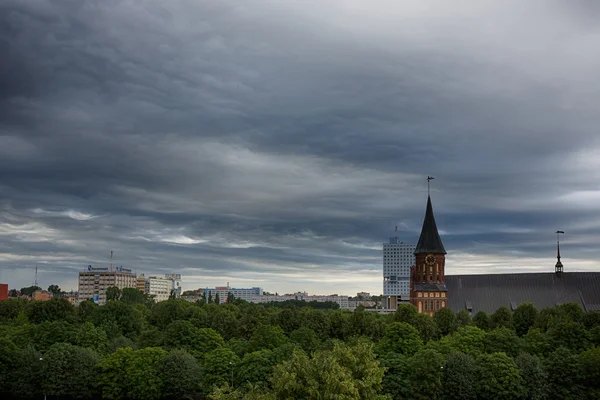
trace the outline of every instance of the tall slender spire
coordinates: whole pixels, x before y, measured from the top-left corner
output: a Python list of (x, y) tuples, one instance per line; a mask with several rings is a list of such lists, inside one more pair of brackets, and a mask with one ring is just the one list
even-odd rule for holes
[(559, 238), (559, 234), (564, 234), (564, 231), (556, 231), (557, 237), (557, 262), (555, 265), (555, 272), (558, 273), (562, 273), (563, 271), (563, 265), (561, 261), (560, 248)]
[(432, 253), (433, 254), (446, 254), (446, 252), (439, 234), (435, 220), (430, 196), (428, 196), (426, 212), (419, 240), (415, 250), (414, 254)]

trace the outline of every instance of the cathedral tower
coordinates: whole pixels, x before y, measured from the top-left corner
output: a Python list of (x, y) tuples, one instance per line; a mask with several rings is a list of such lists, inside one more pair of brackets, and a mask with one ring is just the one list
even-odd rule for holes
[(430, 196), (428, 195), (426, 211), (421, 233), (418, 243), (414, 252), (415, 256), (415, 264), (411, 269), (411, 291), (410, 295), (411, 303), (417, 308), (420, 313), (424, 313), (432, 315), (438, 310), (447, 306), (447, 291), (445, 283), (445, 259), (446, 251), (440, 238), (435, 220)]

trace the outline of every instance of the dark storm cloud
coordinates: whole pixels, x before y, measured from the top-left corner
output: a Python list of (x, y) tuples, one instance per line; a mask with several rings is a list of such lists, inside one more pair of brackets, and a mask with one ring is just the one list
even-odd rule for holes
[(74, 287), (75, 272), (88, 264), (106, 263), (109, 249), (115, 250), (116, 260), (146, 274), (179, 271), (187, 277), (187, 287), (229, 281), (236, 286), (259, 285), (278, 291), (305, 289), (320, 292), (380, 291), (381, 245), (397, 224), (402, 240), (415, 242), (424, 212), (426, 174), (434, 175), (434, 208), (449, 255), (449, 269), (452, 273), (552, 269), (553, 230), (565, 229), (565, 264), (574, 269), (594, 269), (600, 229), (598, 178), (598, 70), (600, 66), (598, 8), (593, 2), (558, 3), (546, 2), (469, 2), (457, 7), (446, 2), (382, 3), (377, 6), (359, 1), (302, 2), (234, 1), (133, 2), (134, 1), (5, 1), (0, 9), (0, 173), (0, 278), (18, 287), (32, 281), (31, 266), (42, 265), (43, 283)]

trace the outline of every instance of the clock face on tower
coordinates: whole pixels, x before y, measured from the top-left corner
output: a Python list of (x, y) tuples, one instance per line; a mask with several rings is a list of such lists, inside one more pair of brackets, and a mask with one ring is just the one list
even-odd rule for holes
[(428, 254), (425, 259), (426, 264), (431, 266), (435, 264), (435, 256), (432, 254)]

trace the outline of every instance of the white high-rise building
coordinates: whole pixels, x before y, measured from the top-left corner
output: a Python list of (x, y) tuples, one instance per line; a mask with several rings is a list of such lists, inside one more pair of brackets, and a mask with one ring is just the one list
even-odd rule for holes
[(414, 251), (416, 246), (412, 244), (401, 243), (397, 237), (391, 237), (388, 243), (383, 243), (383, 294), (386, 298), (386, 302), (384, 305), (388, 308), (395, 309), (400, 302), (408, 302), (410, 294), (410, 269), (415, 263)]
[(169, 279), (153, 276), (145, 277), (142, 273), (137, 279), (137, 288), (145, 293), (149, 295), (157, 302), (168, 300), (171, 293), (172, 281)]
[(182, 285), (181, 287), (182, 279), (181, 274), (176, 274), (172, 273), (174, 274), (165, 274), (165, 278), (171, 281), (171, 289), (173, 292), (176, 298), (180, 298), (182, 291)]
[(106, 303), (106, 290), (110, 287), (117, 287), (121, 289), (128, 288), (136, 288), (136, 274), (129, 269), (118, 267), (114, 269), (107, 267), (92, 267), (90, 264), (85, 272), (79, 272), (78, 293), (78, 299), (83, 300), (90, 299), (101, 305)]

